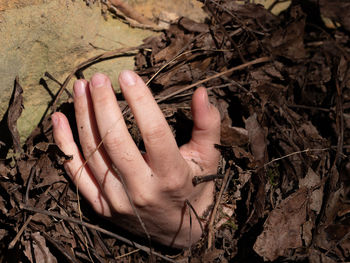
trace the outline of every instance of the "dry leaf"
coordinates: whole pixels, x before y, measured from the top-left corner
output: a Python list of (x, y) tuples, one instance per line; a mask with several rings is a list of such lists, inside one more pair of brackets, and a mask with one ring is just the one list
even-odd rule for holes
[(270, 213), (264, 225), (264, 229), (261, 235), (257, 239), (254, 245), (254, 251), (267, 260), (272, 261), (276, 259), (280, 256), (285, 256), (289, 255), (289, 250), (301, 247), (303, 246), (301, 237), (302, 233), (302, 227), (306, 220), (306, 211), (308, 200), (308, 192), (307, 188), (302, 188), (297, 191), (281, 202), (282, 203)]
[(16, 77), (15, 84), (15, 89), (12, 96), (10, 106), (8, 110), (8, 127), (11, 133), (13, 141), (14, 149), (16, 153), (21, 153), (22, 149), (20, 141), (20, 137), (19, 133), (17, 129), (17, 121), (21, 114), (23, 109), (23, 99), (22, 95), (23, 91), (22, 87), (20, 86), (18, 77)]
[(46, 243), (45, 238), (41, 236), (39, 232), (36, 232), (31, 235), (31, 236), (33, 240), (33, 246), (35, 261), (37, 263), (57, 263), (57, 261), (56, 257), (53, 256), (46, 245)]
[(245, 128), (235, 127), (231, 126), (231, 121), (227, 113), (224, 116), (224, 118), (221, 123), (221, 134), (220, 141), (221, 139), (221, 144), (226, 145), (236, 146), (240, 146), (244, 145), (248, 143), (248, 132)]
[(245, 122), (246, 129), (248, 132), (250, 146), (254, 157), (256, 162), (258, 162), (260, 167), (262, 165), (268, 160), (267, 151), (266, 133), (264, 129), (262, 128), (257, 119), (257, 114), (255, 113), (249, 117)]
[[(305, 187), (310, 188), (314, 187), (320, 184), (321, 183), (321, 179), (319, 175), (318, 175), (309, 167), (307, 174), (305, 177), (299, 180), (299, 188), (301, 188)], [(323, 198), (323, 186), (318, 187), (320, 188), (314, 190), (311, 195), (310, 204), (310, 208), (318, 214), (320, 211), (322, 206)]]

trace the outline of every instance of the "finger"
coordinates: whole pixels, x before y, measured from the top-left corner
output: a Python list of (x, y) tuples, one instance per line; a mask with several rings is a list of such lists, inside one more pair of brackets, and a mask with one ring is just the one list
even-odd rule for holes
[(194, 92), (192, 100), (192, 111), (194, 126), (193, 125), (192, 136), (190, 142), (181, 148), (182, 152), (196, 152), (198, 160), (195, 160), (208, 167), (212, 167), (210, 172), (216, 172), (217, 167), (216, 166), (220, 155), (219, 151), (215, 149), (214, 145), (220, 143), (220, 113), (209, 101), (207, 92), (205, 88), (201, 87)]
[(101, 190), (104, 192), (109, 200), (119, 200), (124, 198), (124, 191), (118, 178), (112, 171), (110, 164), (110, 160), (101, 144), (101, 140), (98, 131), (95, 118), (90, 93), (87, 81), (83, 80), (77, 80), (74, 84), (74, 103), (76, 119), (79, 135), (80, 143), (87, 163), (92, 173), (98, 182)]
[(97, 124), (100, 136), (102, 137), (104, 147), (113, 163), (117, 167), (119, 172), (124, 176), (127, 185), (131, 187), (139, 184), (141, 176), (150, 176), (151, 174), (150, 170), (128, 131), (120, 109), (117, 103), (116, 98), (109, 79), (104, 74), (97, 73), (92, 78), (90, 84), (90, 91)]
[(51, 116), (52, 120), (53, 128), (53, 133), (55, 141), (58, 146), (65, 154), (73, 156), (73, 159), (66, 162), (64, 166), (68, 174), (79, 189), (79, 191), (91, 204), (95, 210), (97, 212), (105, 216), (111, 216), (111, 212), (107, 202), (100, 189), (96, 181), (87, 166), (84, 166), (84, 160), (78, 149), (77, 145), (75, 144), (71, 130), (67, 119), (62, 113), (56, 112)]
[(176, 141), (161, 111), (148, 88), (139, 76), (135, 73), (131, 71), (123, 71), (118, 78), (124, 95), (134, 115), (144, 141), (149, 163), (153, 171), (157, 174), (168, 174), (169, 170), (180, 169), (184, 166), (184, 161), (180, 154)]
[(220, 143), (220, 116), (219, 112), (209, 101), (207, 92), (204, 87), (199, 87), (194, 93), (192, 101), (192, 113), (193, 117), (194, 125), (192, 133), (192, 141), (198, 144), (203, 145), (211, 145)]

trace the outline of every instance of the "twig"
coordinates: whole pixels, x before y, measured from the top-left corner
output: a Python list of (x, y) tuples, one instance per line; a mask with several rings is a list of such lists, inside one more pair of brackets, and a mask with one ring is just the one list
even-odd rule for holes
[(141, 250), (139, 249), (135, 249), (137, 250), (134, 250), (125, 254), (118, 256), (114, 258), (115, 260), (120, 259), (122, 258), (138, 252), (139, 251)]
[(157, 103), (163, 102), (164, 101), (178, 94), (188, 90), (199, 85), (224, 75), (227, 74), (249, 67), (256, 64), (259, 64), (267, 62), (271, 60), (269, 57), (262, 57), (246, 63), (245, 63), (235, 67), (229, 69), (204, 79), (185, 87), (173, 92), (170, 94), (163, 97), (159, 98), (156, 99)]
[(312, 106), (304, 105), (293, 104), (289, 104), (286, 106), (293, 108), (299, 108), (312, 110), (316, 110), (320, 111), (329, 112), (331, 111), (331, 109), (327, 109), (325, 108)]
[(339, 245), (345, 240), (347, 240), (350, 236), (350, 231), (346, 233), (342, 238), (332, 245), (330, 247), (324, 254), (326, 257), (329, 253), (330, 252)]
[(37, 163), (34, 165), (33, 166), (30, 171), (30, 174), (27, 181), (26, 190), (24, 198), (24, 202), (26, 205), (29, 199), (29, 193), (31, 189), (32, 182), (34, 177), (34, 173), (35, 175), (37, 171), (36, 166), (37, 168)]
[(334, 161), (334, 165), (339, 165), (339, 164), (341, 160), (340, 156), (341, 156), (343, 152), (344, 134), (344, 118), (343, 99), (342, 88), (339, 84), (338, 77), (337, 75), (335, 81), (337, 94), (336, 99), (336, 116), (337, 114), (336, 122), (338, 130), (338, 134), (337, 149), (336, 156)]
[(183, 52), (180, 53), (175, 56), (169, 61), (162, 66), (146, 83), (147, 87), (153, 79), (165, 68), (173, 62), (182, 56), (187, 54), (194, 53), (199, 51), (203, 51), (220, 52), (229, 52), (233, 50), (223, 49), (205, 49), (197, 48), (199, 49), (194, 49)]
[[(119, 235), (114, 233), (95, 225), (82, 221), (79, 219), (74, 218), (66, 216), (60, 214), (37, 208), (28, 206), (22, 204), (21, 207), (24, 210), (31, 211), (37, 213), (43, 214), (64, 220), (70, 222), (84, 226), (88, 228), (93, 229), (107, 235), (117, 239), (122, 242), (123, 242), (128, 245), (133, 246), (149, 254), (150, 254), (151, 250), (151, 249), (145, 246), (139, 244)], [(175, 262), (175, 261), (161, 254), (154, 251), (152, 253), (157, 256), (169, 262)]]
[[(222, 31), (226, 37), (231, 43), (237, 52), (242, 63), (246, 63), (246, 61), (239, 48), (235, 41), (234, 42), (233, 36), (230, 36), (224, 26), (221, 22), (217, 15), (212, 9), (210, 6), (211, 5), (207, 5), (208, 9), (212, 15), (215, 19)], [(223, 41), (224, 43), (224, 38)]]
[(223, 192), (224, 192), (225, 186), (228, 180), (231, 169), (231, 167), (229, 167), (226, 171), (223, 181), (221, 186), (220, 191), (215, 203), (210, 219), (208, 226), (208, 249), (211, 249), (214, 239), (214, 227), (213, 227), (217, 212), (222, 196)]
[(272, 160), (271, 161), (264, 164), (263, 166), (266, 167), (275, 162), (289, 157), (294, 155), (308, 152), (319, 151), (326, 151), (331, 149), (329, 148), (321, 148), (319, 149), (307, 149), (299, 151), (294, 152)]
[(118, 56), (125, 55), (129, 55), (136, 54), (134, 53), (142, 47), (140, 46), (136, 47), (122, 48), (111, 51), (106, 52), (93, 57), (81, 63), (77, 66), (76, 66), (65, 80), (57, 94), (55, 99), (52, 105), (52, 112), (55, 112), (57, 108), (57, 103), (63, 92), (66, 88), (68, 84), (71, 79), (76, 73), (78, 71), (81, 69), (86, 67), (99, 61), (112, 58)]
[(56, 243), (58, 242), (50, 236), (44, 232), (40, 231), (35, 225), (31, 224), (30, 227), (34, 228), (35, 230), (40, 232), (48, 242), (49, 242), (57, 249), (67, 258), (69, 262), (75, 263), (79, 262), (76, 259), (65, 250), (63, 249), (62, 245)]
[(187, 199), (186, 198), (185, 202), (188, 207), (189, 213), (190, 228), (189, 235), (189, 245), (188, 249), (191, 254), (192, 235), (192, 219), (191, 208), (192, 206), (187, 204), (189, 204), (189, 203)]
[(192, 184), (195, 186), (202, 183), (214, 180), (215, 179), (223, 179), (224, 177), (223, 175), (219, 174), (212, 174), (214, 175), (198, 176), (194, 176), (192, 180)]
[[(60, 82), (48, 72), (45, 72), (44, 76), (45, 74), (45, 76), (53, 81), (61, 87), (63, 84)], [(66, 89), (64, 90), (70, 98), (73, 98), (73, 95)]]
[(199, 223), (202, 233), (204, 232), (204, 229), (201, 221), (199, 216), (194, 208), (188, 200), (186, 199), (185, 201), (187, 205), (190, 209), (191, 210), (192, 210), (196, 218)]
[[(13, 249), (15, 245), (21, 236), (28, 225), (32, 219), (34, 215), (30, 215), (25, 222), (18, 233), (17, 233), (15, 237), (10, 243), (8, 247), (9, 249)], [(27, 188), (26, 190), (26, 194), (24, 198), (25, 204), (26, 205), (28, 201), (29, 192), (31, 185), (31, 181), (33, 178), (35, 172), (36, 174), (36, 164), (32, 167), (31, 171), (34, 169), (34, 170), (33, 174), (32, 171), (31, 174), (28, 180)], [(51, 187), (52, 186), (48, 187), (44, 193), (44, 195), (47, 195), (51, 188)], [(45, 203), (51, 199), (47, 199), (43, 204), (47, 204)]]
[(15, 237), (10, 243), (8, 246), (8, 249), (13, 249), (18, 240), (21, 236), (24, 231), (31, 220), (32, 220), (33, 216), (34, 215), (30, 215), (27, 219), (26, 221), (18, 232)]
[(151, 237), (140, 215), (138, 211), (135, 206), (131, 196), (128, 190), (124, 179), (122, 174), (118, 171), (117, 167), (113, 164), (112, 163), (112, 168), (117, 175), (120, 179), (121, 183), (126, 194), (133, 211), (137, 217), (140, 224), (143, 230), (144, 231), (149, 242), (150, 249), (150, 253), (152, 256), (152, 248)]

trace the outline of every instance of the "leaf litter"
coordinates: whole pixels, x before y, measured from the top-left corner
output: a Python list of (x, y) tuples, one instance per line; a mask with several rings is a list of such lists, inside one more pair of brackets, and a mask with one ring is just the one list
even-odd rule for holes
[[(249, 3), (243, 5), (229, 0), (219, 1), (210, 0), (203, 2), (209, 17), (202, 24), (183, 17), (156, 36), (146, 39), (141, 46), (104, 53), (81, 64), (68, 76), (50, 107), (66, 113), (73, 125), (74, 120), (72, 103), (61, 96), (68, 82), (75, 74), (79, 75), (87, 67), (102, 60), (135, 53), (135, 69), (148, 84), (172, 128), (179, 145), (188, 141), (192, 123), (189, 104), (193, 90), (200, 85), (206, 87), (211, 100), (221, 112), (221, 144), (216, 146), (222, 155), (217, 174), (202, 180), (215, 180), (217, 189), (215, 204), (207, 211), (212, 219), (211, 227), (206, 226), (203, 239), (188, 250), (175, 251), (155, 245), (152, 258), (146, 241), (114, 228), (109, 222), (97, 217), (83, 200), (79, 204), (75, 189), (64, 172), (63, 163), (71, 158), (60, 151), (53, 141), (51, 124), (48, 116), (43, 116), (42, 121), (21, 147), (16, 124), (22, 110), (22, 90), (17, 78), (14, 83), (14, 90), (7, 113), (1, 122), (0, 201), (0, 262), (146, 262), (150, 260), (177, 262), (342, 262), (350, 260), (350, 211), (349, 200), (350, 186), (349, 137), (350, 123), (350, 49), (348, 11), (338, 7), (347, 4), (338, 0), (339, 6), (329, 1), (320, 1), (321, 12), (339, 23), (341, 27), (327, 28), (309, 5), (314, 2), (293, 1), (290, 7), (277, 17), (261, 6)], [(142, 148), (142, 141), (126, 102), (120, 100), (128, 127), (138, 145)], [(80, 207), (83, 215), (80, 220)]]

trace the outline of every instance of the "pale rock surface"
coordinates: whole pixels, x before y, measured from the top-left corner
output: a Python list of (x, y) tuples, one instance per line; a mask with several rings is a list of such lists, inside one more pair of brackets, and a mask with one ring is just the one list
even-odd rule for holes
[[(106, 21), (101, 14), (101, 5), (99, 0), (0, 0), (0, 100), (0, 118), (1, 120), (7, 108), (14, 85), (14, 81), (17, 74), (24, 91), (24, 108), (21, 118), (17, 121), (22, 143), (40, 120), (53, 96), (59, 90), (59, 85), (44, 76), (46, 70), (62, 83), (78, 64), (96, 55), (119, 48), (137, 46), (141, 44), (143, 39), (156, 33), (152, 31), (132, 28), (108, 14)], [(160, 0), (124, 0), (149, 19), (170, 21), (175, 17), (187, 16), (196, 21), (203, 21), (206, 15), (202, 9), (202, 3), (195, 0), (180, 0), (176, 1)], [(92, 74), (98, 71), (109, 75), (115, 88), (118, 89), (117, 78), (121, 69), (134, 69), (134, 57), (123, 57), (104, 61), (94, 65), (84, 71), (85, 78), (90, 78)], [(39, 83), (42, 77), (46, 81), (48, 89)], [(67, 87), (72, 90), (72, 82)]]
[[(24, 111), (18, 122), (22, 142), (37, 124), (48, 106), (48, 102), (52, 99), (50, 93), (55, 94), (60, 86), (43, 76), (46, 70), (62, 83), (76, 65), (100, 53), (122, 47), (136, 46), (142, 43), (143, 39), (149, 36), (155, 32), (138, 29), (133, 29), (119, 21), (110, 17), (106, 21), (101, 14), (101, 7), (96, 4), (89, 7), (81, 0), (44, 0), (16, 1), (0, 0), (0, 80), (0, 119), (4, 115), (12, 92), (16, 75), (18, 75), (24, 90)], [(84, 72), (87, 79), (93, 72), (100, 71), (112, 76), (112, 80), (116, 85), (117, 75), (123, 69), (132, 69), (134, 64), (133, 57), (115, 59), (103, 62)], [(39, 83), (42, 77), (47, 81), (50, 92)]]

